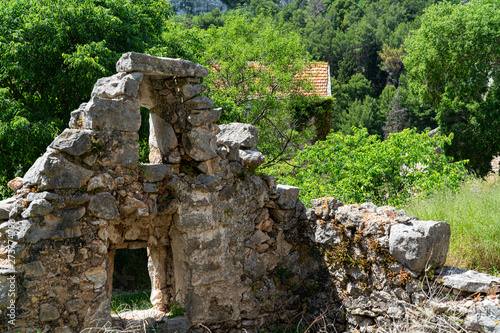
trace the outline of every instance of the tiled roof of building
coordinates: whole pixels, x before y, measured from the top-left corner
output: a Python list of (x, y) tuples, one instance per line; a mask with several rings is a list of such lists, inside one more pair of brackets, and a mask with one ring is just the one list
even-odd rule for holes
[[(307, 96), (311, 96), (326, 97), (331, 96), (331, 92), (330, 69), (328, 62), (312, 61), (314, 62), (310, 62), (309, 66), (305, 68), (303, 72), (295, 75), (296, 80), (307, 80), (312, 87), (312, 91), (301, 90), (301, 93)], [(254, 69), (261, 69), (266, 68), (257, 62), (248, 62), (247, 66)], [(212, 66), (212, 70), (216, 72), (220, 71), (220, 67)], [(217, 86), (221, 87), (222, 85), (220, 82)]]
[(309, 81), (313, 88), (313, 91), (303, 93), (306, 95), (315, 95), (321, 97), (326, 97), (331, 96), (330, 77), (329, 64), (326, 62), (311, 62), (309, 67), (308, 67), (301, 73), (296, 76), (301, 79), (305, 79)]

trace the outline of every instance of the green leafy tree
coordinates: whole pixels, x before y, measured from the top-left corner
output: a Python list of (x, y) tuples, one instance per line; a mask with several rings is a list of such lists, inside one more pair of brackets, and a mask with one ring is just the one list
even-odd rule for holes
[(212, 12), (206, 13), (207, 14), (199, 15), (195, 16), (192, 20), (192, 24), (196, 27), (200, 29), (207, 29), (211, 26), (223, 26), (224, 24), (224, 19), (219, 9), (217, 9)]
[(496, 0), (475, 0), (468, 3), (456, 5), (446, 2), (430, 7), (422, 18), (422, 25), (406, 42), (407, 55), (404, 60), (411, 86), (422, 99), (436, 108), (438, 121), (442, 134), (455, 133), (452, 144), (446, 147), (446, 152), (457, 159), (470, 160), (469, 168), (480, 175), (485, 175), (490, 169), (491, 158), (500, 152), (500, 70), (500, 3)]
[[(24, 0), (0, 1), (0, 14), (2, 18), (0, 25), (0, 152), (0, 180), (3, 184), (17, 174), (23, 174), (69, 119), (70, 112), (88, 99), (93, 85), (98, 78), (112, 74), (116, 62), (122, 53), (130, 51), (142, 52), (159, 42), (165, 20), (170, 14), (170, 6), (166, 0)], [(8, 195), (8, 190), (4, 186), (0, 190), (2, 196)]]
[(252, 0), (250, 3), (250, 12), (254, 14), (253, 15), (257, 16), (259, 15), (272, 16), (279, 12), (280, 10), (279, 6), (274, 2), (276, 1), (264, 0)]
[(366, 129), (353, 129), (353, 135), (344, 135), (340, 133), (331, 133), (325, 141), (319, 141), (299, 152), (290, 165), (283, 165), (266, 170), (279, 178), (281, 182), (301, 187), (301, 200), (309, 204), (310, 199), (326, 196), (332, 196), (347, 203), (360, 203), (370, 201), (380, 205), (386, 204), (397, 205), (406, 202), (413, 197), (421, 197), (445, 188), (456, 189), (467, 175), (463, 162), (451, 163), (445, 155), (436, 153), (436, 149), (450, 141), (452, 137), (440, 136), (429, 137), (427, 133), (418, 133), (409, 129), (390, 135), (387, 140), (381, 141), (378, 136), (370, 136)]
[(367, 128), (371, 134), (381, 134), (381, 129), (383, 122), (382, 115), (379, 111), (379, 107), (376, 99), (370, 96), (372, 89), (370, 82), (361, 74), (358, 73), (352, 76), (346, 84), (340, 84), (340, 82), (334, 80), (332, 86), (332, 94), (335, 99), (334, 108), (334, 129), (342, 131), (345, 134), (352, 134), (352, 128)]
[(304, 80), (298, 79), (296, 75), (302, 72), (308, 60), (299, 36), (294, 33), (288, 33), (281, 26), (274, 24), (271, 18), (262, 16), (250, 17), (242, 11), (236, 11), (227, 15), (225, 25), (221, 27), (212, 26), (206, 32), (206, 47), (203, 62), (212, 72), (203, 82), (208, 86), (208, 94), (218, 106), (230, 107), (223, 111), (222, 121), (240, 121), (255, 125), (259, 130), (259, 148), (268, 155), (268, 160), (284, 157), (291, 147), (301, 145), (308, 135), (304, 132), (299, 133), (294, 112), (296, 105), (301, 102), (301, 97), (311, 86)]

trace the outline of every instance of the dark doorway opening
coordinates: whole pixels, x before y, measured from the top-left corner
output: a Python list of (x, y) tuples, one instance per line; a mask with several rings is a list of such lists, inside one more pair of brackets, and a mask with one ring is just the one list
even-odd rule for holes
[(151, 292), (151, 282), (148, 269), (148, 262), (147, 247), (132, 249), (128, 248), (122, 249), (116, 249), (114, 255), (114, 263), (112, 287), (112, 292), (111, 307), (112, 313), (118, 313), (133, 310), (144, 310), (153, 307), (150, 300)]

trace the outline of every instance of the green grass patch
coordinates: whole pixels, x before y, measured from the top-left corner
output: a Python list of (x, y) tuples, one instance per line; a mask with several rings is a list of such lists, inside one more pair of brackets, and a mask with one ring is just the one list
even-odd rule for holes
[(144, 310), (152, 308), (152, 304), (150, 298), (151, 291), (135, 291), (137, 292), (125, 293), (121, 293), (114, 295), (111, 301), (111, 310), (113, 314), (134, 310)]
[(451, 224), (451, 233), (450, 248), (446, 264), (484, 272), (494, 275), (500, 276), (500, 177), (496, 175), (490, 175), (484, 179), (475, 179), (461, 186), (457, 193), (447, 192), (439, 192), (427, 198), (407, 204), (403, 207), (408, 216), (416, 216), (422, 220), (430, 220), (445, 221)]

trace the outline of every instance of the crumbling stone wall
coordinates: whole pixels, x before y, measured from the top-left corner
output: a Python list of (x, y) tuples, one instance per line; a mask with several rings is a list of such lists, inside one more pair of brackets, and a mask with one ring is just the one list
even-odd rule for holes
[[(287, 316), (300, 309), (301, 302), (290, 304), (290, 291), (278, 291), (272, 282), (270, 292), (261, 283), (264, 275), (274, 271), (283, 260), (299, 268), (297, 252), (287, 240), (294, 235), (304, 209), (298, 198), (298, 188), (278, 185), (273, 177), (253, 175), (251, 170), (265, 161), (263, 155), (251, 149), (257, 144), (256, 129), (250, 125), (234, 124), (221, 126), (222, 133), (216, 123), (222, 110), (212, 108), (213, 102), (205, 97), (196, 97), (206, 88), (198, 83), (208, 72), (206, 68), (184, 60), (159, 58), (127, 52), (117, 64), (118, 74), (97, 81), (89, 101), (72, 113), (70, 127), (55, 139), (22, 179), (17, 180), (16, 196), (1, 203), (1, 282), (12, 276), (16, 287), (15, 298), (5, 295), (0, 301), (2, 328), (17, 331), (46, 330), (60, 332), (78, 332), (84, 328), (99, 327), (110, 320), (110, 301), (112, 286), (113, 255), (116, 249), (147, 247), (152, 288), (151, 299), (156, 309), (165, 310), (176, 299), (186, 310), (186, 316), (190, 323), (229, 327), (260, 326)], [(141, 122), (140, 106), (150, 109), (150, 164), (139, 164), (138, 132)], [(10, 301), (15, 303), (15, 324), (7, 323)], [(303, 273), (312, 274), (321, 267), (317, 264)]]
[[(308, 211), (298, 199), (299, 188), (277, 184), (273, 177), (255, 174), (254, 169), (264, 162), (264, 155), (253, 149), (257, 144), (257, 129), (245, 124), (215, 125), (221, 113), (209, 98), (198, 96), (205, 88), (199, 80), (209, 74), (206, 68), (181, 59), (160, 58), (128, 52), (117, 62), (117, 75), (98, 80), (89, 101), (71, 113), (70, 126), (58, 136), (24, 176), (9, 183), (16, 193), (13, 197), (0, 202), (0, 330), (8, 332), (79, 332), (85, 328), (99, 327), (113, 321), (110, 315), (114, 252), (122, 248), (147, 248), (152, 289), (151, 300), (156, 310), (165, 311), (176, 299), (187, 311), (180, 331), (203, 332), (200, 323), (218, 332), (271, 330), (298, 322), (311, 323), (318, 318), (334, 332), (359, 327), (374, 329), (405, 318), (403, 302), (420, 300), (419, 281), (429, 264), (436, 270), (445, 262), (450, 227), (444, 222), (423, 222), (408, 218), (389, 207), (343, 205), (332, 198), (316, 199)], [(138, 131), (143, 121), (150, 121), (150, 164), (139, 164)], [(141, 119), (140, 106), (150, 109), (150, 120)]]

